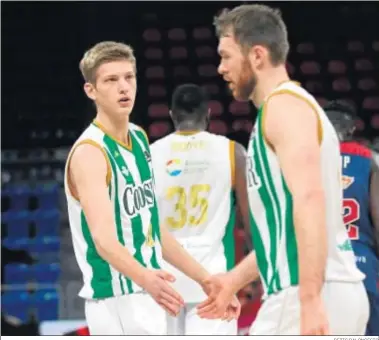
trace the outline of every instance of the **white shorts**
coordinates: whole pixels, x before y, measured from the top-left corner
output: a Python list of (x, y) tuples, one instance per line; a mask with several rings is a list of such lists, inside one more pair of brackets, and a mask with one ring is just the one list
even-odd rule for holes
[(167, 334), (170, 335), (237, 335), (237, 320), (233, 320), (229, 322), (219, 319), (213, 320), (205, 319), (201, 319), (197, 314), (197, 303), (187, 303), (183, 309), (182, 307), (180, 314), (176, 317), (172, 317), (169, 315), (167, 315)]
[(167, 335), (166, 318), (166, 312), (155, 302), (151, 296), (145, 293), (135, 293), (133, 294), (96, 300), (86, 300), (85, 305), (85, 313), (87, 324), (89, 329), (90, 335)]
[[(369, 309), (368, 298), (363, 283), (361, 282), (350, 283), (346, 282), (327, 282), (324, 285), (322, 294), (328, 317), (330, 331), (331, 335), (364, 335), (369, 315)], [(264, 302), (259, 311), (257, 316), (250, 329), (249, 335), (300, 335), (300, 306), (298, 294), (298, 286), (294, 287), (290, 287), (276, 294), (271, 296)]]

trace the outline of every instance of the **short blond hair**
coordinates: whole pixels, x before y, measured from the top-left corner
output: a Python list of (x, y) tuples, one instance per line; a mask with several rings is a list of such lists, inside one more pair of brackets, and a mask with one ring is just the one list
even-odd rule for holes
[(112, 41), (105, 41), (97, 44), (85, 52), (84, 56), (80, 62), (79, 67), (83, 76), (84, 80), (87, 82), (96, 82), (96, 72), (99, 67), (103, 64), (109, 62), (123, 60), (129, 61), (133, 64), (136, 72), (136, 59), (134, 55), (134, 52), (132, 47), (126, 44)]

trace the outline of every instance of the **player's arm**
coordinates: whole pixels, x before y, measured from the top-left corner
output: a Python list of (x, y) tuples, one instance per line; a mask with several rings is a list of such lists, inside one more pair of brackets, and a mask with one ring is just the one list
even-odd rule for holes
[[(321, 134), (318, 115), (308, 102), (290, 94), (279, 94), (270, 98), (268, 102), (264, 120), (264, 128), (266, 139), (272, 146), (278, 158), (285, 181), (292, 195), (294, 224), (298, 250), (299, 276), (299, 297), (301, 302), (319, 297), (323, 285), (327, 254), (327, 243), (325, 195), (322, 180), (321, 158), (320, 145)], [(337, 176), (337, 169), (335, 174), (329, 176)]]
[(238, 211), (241, 217), (245, 232), (245, 240), (247, 244), (250, 252), (252, 249), (252, 241), (250, 227), (250, 223), (249, 210), (247, 190), (246, 175), (246, 151), (244, 147), (239, 143), (235, 143), (234, 151), (235, 163), (235, 180), (234, 178), (236, 198), (237, 200)]
[(210, 275), (203, 266), (196, 261), (177, 241), (170, 233), (165, 226), (161, 226), (162, 248), (163, 258), (169, 263), (175, 267), (189, 277), (201, 285)]
[(97, 251), (101, 257), (120, 273), (129, 278), (140, 286), (146, 289), (158, 303), (170, 313), (175, 315), (178, 311), (178, 306), (183, 303), (181, 298), (164, 280), (174, 281), (174, 277), (162, 271), (155, 271), (149, 270), (142, 266), (117, 239), (115, 224), (115, 218), (106, 182), (107, 167), (107, 163), (104, 155), (100, 148), (89, 144), (82, 144), (75, 149), (71, 157), (69, 165), (69, 176), (84, 212), (90, 231), (93, 240)]
[(376, 252), (379, 257), (379, 166), (373, 158), (372, 162), (370, 182), (370, 213), (373, 224), (375, 236), (376, 246)]

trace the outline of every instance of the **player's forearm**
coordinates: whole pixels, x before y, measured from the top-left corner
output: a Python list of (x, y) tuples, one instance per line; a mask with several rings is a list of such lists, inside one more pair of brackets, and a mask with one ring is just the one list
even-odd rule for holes
[(143, 288), (146, 273), (147, 269), (138, 262), (130, 253), (127, 249), (119, 243), (116, 239), (112, 239), (108, 237), (99, 235), (98, 237), (94, 236), (94, 241), (96, 249), (101, 257), (120, 273), (129, 278), (134, 282)]
[(233, 292), (237, 293), (241, 289), (250, 283), (257, 280), (259, 278), (259, 274), (256, 259), (256, 255), (255, 251), (253, 251), (246, 257), (233, 269), (228, 274), (231, 280), (231, 283), (233, 287)]
[(299, 275), (299, 288), (300, 300), (310, 299), (319, 295), (323, 286), (327, 255), (327, 240), (325, 204), (324, 194), (322, 190), (310, 191), (305, 195), (294, 197), (294, 220), (297, 243), (298, 251)]
[(208, 277), (209, 277), (209, 273), (195, 260), (188, 253), (165, 228), (161, 228), (163, 258), (169, 263), (185, 274), (192, 279), (200, 284)]

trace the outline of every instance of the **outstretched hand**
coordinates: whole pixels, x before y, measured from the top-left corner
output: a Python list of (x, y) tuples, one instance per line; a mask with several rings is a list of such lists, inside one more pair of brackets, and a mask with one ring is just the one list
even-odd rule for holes
[(241, 306), (236, 296), (229, 278), (228, 274), (217, 274), (206, 279), (202, 284), (203, 289), (207, 294), (209, 298), (197, 306), (198, 311), (197, 312), (201, 318), (212, 319), (220, 319), (227, 320), (238, 319), (241, 310)]

